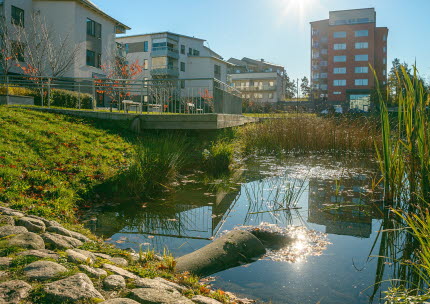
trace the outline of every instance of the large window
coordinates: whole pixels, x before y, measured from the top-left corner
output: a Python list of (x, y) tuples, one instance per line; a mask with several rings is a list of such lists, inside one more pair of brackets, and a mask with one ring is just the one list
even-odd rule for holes
[(358, 30), (360, 31), (355, 31), (355, 37), (367, 37), (369, 34), (368, 30)]
[(370, 95), (368, 94), (362, 94), (358, 95), (350, 95), (350, 109), (356, 109), (358, 110), (367, 112), (369, 110), (370, 104)]
[(186, 63), (182, 62), (180, 64), (180, 70), (183, 72), (185, 72), (185, 64)]
[(342, 67), (338, 68), (334, 68), (333, 73), (336, 74), (346, 74), (346, 67)]
[(346, 56), (342, 55), (343, 56), (334, 56), (334, 62), (346, 62)]
[(334, 44), (334, 50), (345, 50), (346, 48), (346, 43), (341, 43), (343, 44)]
[(148, 52), (148, 41), (144, 41), (144, 52)]
[(355, 85), (358, 86), (367, 86), (368, 84), (368, 79), (356, 79), (355, 81)]
[(368, 69), (370, 68), (366, 67), (355, 67), (355, 73), (368, 73)]
[(216, 79), (220, 79), (221, 77), (221, 67), (220, 65), (216, 65), (215, 63), (214, 68), (214, 75)]
[(86, 63), (89, 67), (90, 66), (96, 67), (96, 53), (94, 51), (88, 50), (87, 49), (86, 56)]
[(328, 74), (326, 73), (321, 73), (320, 76), (320, 78), (327, 78), (328, 76)]
[(340, 32), (334, 32), (333, 35), (334, 38), (346, 38), (346, 32), (342, 32), (344, 31)]
[(185, 55), (186, 48), (185, 45), (181, 45), (181, 54), (184, 54)]
[(346, 80), (334, 80), (333, 83), (334, 86), (346, 86)]
[(368, 61), (368, 56), (367, 54), (365, 55), (355, 55), (355, 61)]
[(101, 37), (101, 24), (96, 22), (91, 19), (87, 18), (87, 35), (95, 37), (100, 39)]
[(320, 61), (320, 66), (327, 66), (328, 64), (328, 62), (326, 61)]
[(355, 44), (355, 49), (368, 49), (368, 42), (358, 42), (356, 43)]
[(24, 15), (24, 10), (21, 9), (12, 5), (11, 10), (11, 20), (12, 24), (24, 27), (24, 20), (25, 22)]

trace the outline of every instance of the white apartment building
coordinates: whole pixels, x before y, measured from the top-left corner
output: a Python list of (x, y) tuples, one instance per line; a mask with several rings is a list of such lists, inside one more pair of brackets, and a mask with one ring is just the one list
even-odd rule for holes
[[(223, 82), (227, 82), (227, 67), (229, 63), (223, 60), (221, 56), (204, 45), (205, 40), (193, 37), (167, 32), (161, 32), (147, 34), (118, 37), (117, 42), (123, 44), (126, 51), (128, 63), (137, 62), (145, 68), (141, 75), (142, 79), (179, 79), (214, 78)], [(188, 82), (184, 80), (182, 86), (186, 86)]]
[[(69, 37), (71, 46), (77, 46), (77, 54), (73, 63), (63, 77), (91, 78), (103, 75), (101, 66), (104, 62), (108, 62), (112, 56), (116, 56), (116, 52), (117, 48), (115, 38), (117, 34), (123, 34), (130, 28), (102, 11), (89, 0), (0, 0), (0, 13), (5, 19), (6, 24), (31, 28), (32, 15), (36, 14), (40, 15), (44, 21), (58, 36)], [(14, 68), (10, 71), (16, 73), (21, 73), (19, 68)]]
[(241, 60), (232, 58), (227, 61), (233, 65), (230, 67), (228, 72), (229, 84), (238, 90), (242, 93), (241, 97), (245, 99), (251, 100), (264, 103), (276, 103), (285, 99), (284, 73), (285, 71), (284, 67), (266, 62), (263, 60), (254, 60), (245, 57)]

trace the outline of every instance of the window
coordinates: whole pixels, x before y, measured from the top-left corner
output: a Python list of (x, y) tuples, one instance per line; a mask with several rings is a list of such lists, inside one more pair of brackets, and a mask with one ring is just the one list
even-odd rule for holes
[(368, 84), (368, 79), (356, 79), (355, 81), (355, 85), (358, 86), (367, 86)]
[(185, 56), (185, 49), (186, 51), (185, 45), (181, 45), (181, 54), (184, 54)]
[(144, 41), (144, 48), (143, 46), (144, 50), (142, 51), (147, 52), (148, 52), (148, 41)]
[(334, 32), (333, 35), (334, 38), (346, 38), (346, 32)]
[(387, 52), (387, 48), (385, 47), (383, 47), (383, 52), (386, 53)]
[(12, 42), (12, 44), (11, 45), (13, 54), (16, 54), (16, 60), (20, 62), (25, 62), (24, 51), (24, 46), (22, 43), (18, 42)]
[(124, 45), (124, 46), (126, 54), (130, 53), (129, 52), (129, 44), (127, 43), (125, 44)]
[(269, 93), (269, 94), (268, 98), (271, 99), (273, 99), (273, 93)]
[(338, 68), (334, 68), (333, 73), (336, 74), (346, 74), (346, 67), (342, 67)]
[(95, 67), (96, 65), (96, 55), (94, 51), (88, 50), (87, 49), (86, 56), (86, 63), (88, 66), (92, 66)]
[(368, 55), (355, 55), (355, 61), (368, 61)]
[(386, 64), (386, 58), (383, 58), (383, 64)]
[(101, 24), (100, 24), (96, 22), (91, 19), (87, 18), (87, 35), (95, 37), (100, 39), (101, 37)]
[(334, 95), (341, 95), (341, 92), (337, 91), (333, 92)]
[(355, 67), (355, 73), (368, 73), (368, 67)]
[(144, 59), (143, 64), (143, 68), (144, 70), (148, 70), (148, 59)]
[(199, 51), (194, 49), (193, 52), (193, 56), (200, 56), (200, 52)]
[(369, 110), (370, 100), (370, 96), (369, 94), (357, 95), (354, 94), (349, 96), (350, 104), (350, 109), (357, 109), (362, 110), (367, 112)]
[(192, 55), (192, 48), (189, 48), (188, 53), (188, 55)]
[(185, 89), (185, 80), (182, 80), (180, 81), (181, 89)]
[(334, 44), (334, 50), (345, 50), (346, 48), (346, 43), (341, 43), (343, 44)]
[(334, 86), (346, 86), (346, 80), (334, 80), (333, 83)]
[(321, 90), (327, 90), (328, 88), (329, 87), (325, 84), (321, 84), (320, 87)]
[(274, 86), (274, 82), (273, 81), (269, 81), (269, 86), (272, 87)]
[(182, 62), (180, 64), (180, 71), (185, 72), (185, 64), (186, 63)]
[(327, 73), (321, 73), (320, 76), (322, 78), (327, 78)]
[(387, 35), (383, 35), (383, 41), (387, 41)]
[(221, 67), (220, 65), (216, 65), (215, 63), (214, 68), (214, 74), (215, 78), (220, 79), (221, 77)]
[(383, 73), (383, 75), (386, 76), (386, 70), (384, 68)]
[(24, 27), (24, 10), (21, 9), (12, 5), (11, 10), (11, 20), (12, 24)]
[(368, 42), (358, 42), (356, 43), (355, 44), (355, 49), (368, 49)]
[(358, 30), (360, 31), (355, 31), (355, 37), (367, 37), (369, 35), (368, 30)]
[(328, 41), (328, 37), (327, 36), (323, 36), (322, 38), (321, 36), (320, 42), (323, 43), (327, 43)]
[(321, 54), (326, 55), (327, 55), (328, 51), (327, 49), (321, 49)]
[(328, 64), (328, 62), (326, 61), (320, 61), (320, 66), (327, 66)]
[(346, 56), (342, 55), (343, 56), (334, 56), (334, 62), (346, 62)]

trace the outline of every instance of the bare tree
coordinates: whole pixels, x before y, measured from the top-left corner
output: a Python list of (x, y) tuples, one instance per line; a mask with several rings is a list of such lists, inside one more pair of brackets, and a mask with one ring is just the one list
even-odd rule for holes
[(13, 30), (9, 27), (5, 17), (0, 17), (0, 34), (1, 48), (0, 53), (0, 66), (4, 75), (8, 75), (10, 71), (15, 65), (14, 60), (16, 60), (18, 55), (17, 42), (13, 38)]

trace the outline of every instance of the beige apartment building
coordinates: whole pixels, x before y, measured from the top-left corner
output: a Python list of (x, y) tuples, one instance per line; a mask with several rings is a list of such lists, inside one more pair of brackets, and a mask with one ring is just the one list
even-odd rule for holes
[[(4, 18), (5, 22), (12, 28), (14, 26), (21, 26), (27, 28), (31, 28), (31, 24), (34, 14), (39, 15), (49, 28), (53, 29), (56, 35), (70, 38), (70, 46), (77, 46), (77, 53), (71, 67), (64, 73), (63, 77), (91, 78), (103, 76), (102, 64), (109, 61), (112, 57), (117, 55), (117, 45), (115, 41), (116, 34), (124, 34), (129, 27), (108, 15), (101, 10), (89, 0), (64, 0), (60, 1), (48, 0), (0, 0), (0, 13)], [(15, 66), (10, 72), (20, 74), (21, 70)], [(25, 61), (20, 63), (25, 66)]]
[(228, 61), (231, 65), (228, 72), (229, 84), (231, 85), (242, 93), (242, 98), (263, 103), (276, 103), (285, 99), (285, 89), (284, 80), (285, 68), (279, 65), (269, 63), (263, 60), (254, 60), (246, 57), (241, 60), (233, 58), (230, 58)]

